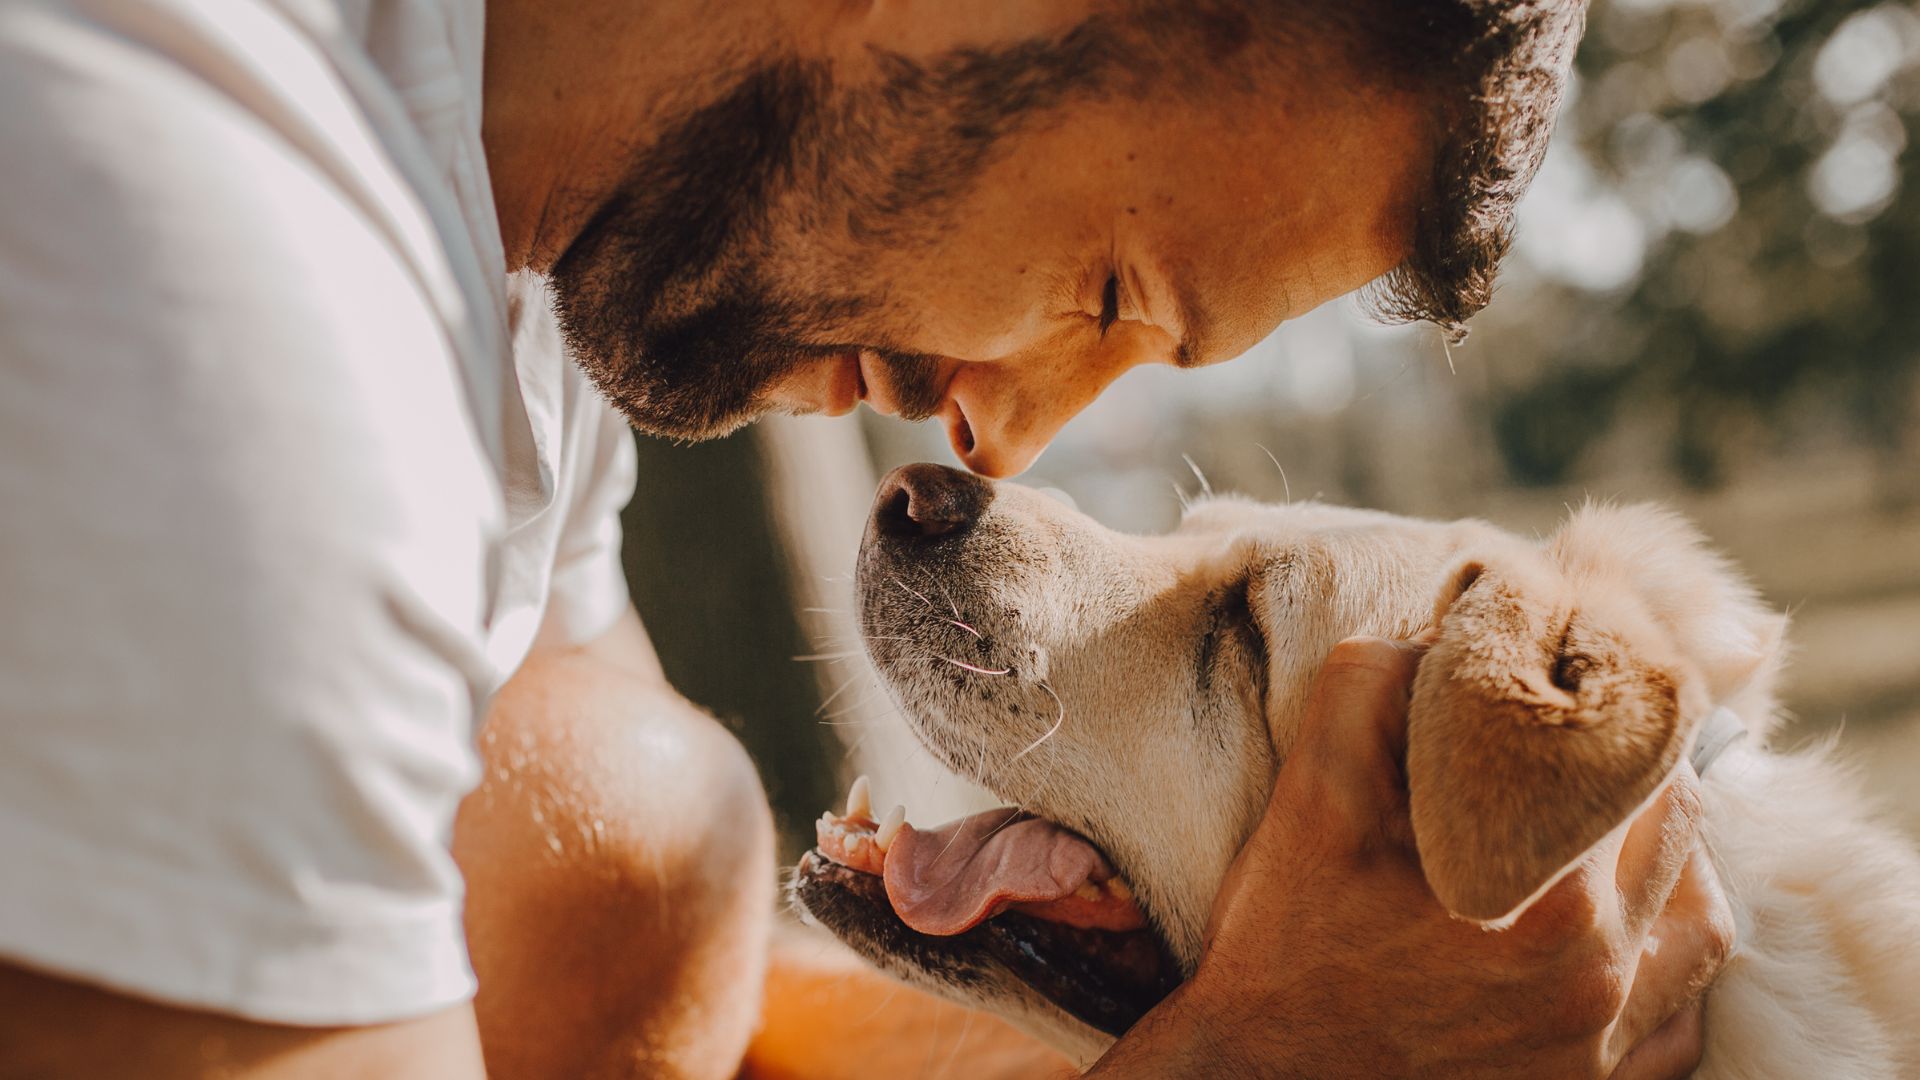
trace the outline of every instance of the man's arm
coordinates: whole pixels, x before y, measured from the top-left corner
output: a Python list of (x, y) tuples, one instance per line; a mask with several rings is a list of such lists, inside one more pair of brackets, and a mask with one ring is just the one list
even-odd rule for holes
[[(750, 1080), (814, 1080), (915, 1075), (937, 1062), (976, 1080), (1064, 1077), (1074, 1072), (1063, 1057), (1001, 1021), (903, 986), (870, 968), (837, 943), (790, 931), (769, 941), (775, 872), (758, 781), (735, 741), (668, 687), (644, 629), (631, 610), (604, 633), (580, 648), (537, 650), (497, 700), (481, 742), (489, 777), (463, 807), (454, 844), (469, 881), (469, 938), (481, 984), (476, 1005), (492, 1080), (526, 1076), (733, 1076), (736, 1066)], [(628, 752), (635, 738), (654, 748), (644, 760)]]
[(734, 737), (667, 686), (637, 615), (629, 608), (613, 625), (583, 645), (538, 647), (496, 697), (480, 734), (483, 781), (461, 806), (452, 846), (467, 882), (467, 937), (479, 987), (475, 1007), (491, 1080), (527, 1078), (732, 1077), (758, 1016), (774, 902), (774, 859), (770, 813), (754, 767)]
[(1697, 783), (1687, 769), (1622, 837), (1603, 844), (1509, 929), (1493, 933), (1446, 915), (1427, 887), (1413, 851), (1403, 777), (1407, 701), (1418, 651), (1385, 641), (1355, 641), (1335, 649), (1315, 689), (1299, 740), (1279, 776), (1265, 819), (1236, 864), (1215, 907), (1208, 949), (1196, 976), (1111, 1050), (1092, 1074), (1109, 1077), (1580, 1077), (1649, 1080), (1686, 1076), (1697, 1066), (1701, 1045), (1699, 998), (1732, 947), (1731, 911), (1696, 843)]
[(1016, 1029), (1000, 1017), (944, 1000), (891, 979), (828, 936), (790, 927), (776, 931), (769, 967), (764, 1010), (741, 1072), (741, 1080), (865, 1080), (933, 1074), (973, 1080), (1064, 1080), (1078, 1073), (1064, 1056)]
[(497, 696), (479, 738), (487, 775), (462, 805), (454, 845), (468, 884), (468, 943), (482, 984), (477, 1000), (415, 1020), (362, 1027), (307, 1028), (255, 1023), (227, 1015), (173, 1008), (0, 963), (0, 1080), (187, 1080), (329, 1080), (333, 1078), (491, 1080), (531, 1077), (732, 1076), (757, 1012), (772, 898), (771, 832), (757, 778), (736, 741), (667, 686), (639, 620), (630, 612), (584, 646), (536, 650)]
[(0, 963), (0, 1080), (201, 1080), (332, 1080), (339, 1077), (485, 1079), (471, 1007), (465, 1004), (416, 1019), (374, 1026), (313, 1029), (255, 1023), (232, 1017), (165, 1006)]
[[(444, 323), (425, 302), (418, 270), (396, 246), (396, 218), (378, 218), (304, 154), (321, 143), (275, 81), (270, 120), (244, 107), (250, 67), (231, 64), (230, 30), (132, 5), (0, 5), (0, 154), (6, 177), (0, 208), (0, 552), (0, 1064), (4, 1077), (480, 1076), (453, 865), (442, 835), (470, 778), (473, 687), (488, 671), (480, 641), (486, 542), (496, 518), (493, 471), (478, 453)], [(289, 47), (269, 65), (276, 80), (316, 73), (318, 59)]]

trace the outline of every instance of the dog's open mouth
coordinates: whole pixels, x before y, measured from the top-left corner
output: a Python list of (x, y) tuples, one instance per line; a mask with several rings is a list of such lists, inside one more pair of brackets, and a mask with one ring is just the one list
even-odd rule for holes
[(845, 814), (825, 813), (816, 825), (817, 847), (801, 859), (793, 887), (804, 905), (838, 932), (859, 934), (873, 947), (958, 969), (984, 958), (997, 963), (1063, 1010), (1107, 1034), (1120, 1035), (1179, 984), (1178, 967), (1134, 900), (1130, 888), (1096, 847), (1070, 830), (1020, 810), (1005, 808), (972, 815), (936, 829), (919, 830), (906, 823), (901, 809), (876, 821), (863, 778), (855, 783)]

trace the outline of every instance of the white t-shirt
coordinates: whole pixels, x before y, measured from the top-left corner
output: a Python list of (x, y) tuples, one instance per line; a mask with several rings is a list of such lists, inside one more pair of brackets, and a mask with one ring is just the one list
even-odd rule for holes
[(584, 642), (624, 610), (617, 513), (634, 485), (628, 429), (565, 359), (537, 278), (507, 280), (479, 135), (482, 4), (473, 0), (0, 0), (0, 959), (146, 997), (281, 1023), (354, 1024), (418, 1015), (463, 1000), (473, 989), (461, 926), (461, 879), (445, 848), (457, 802), (477, 778), (473, 720), (536, 640)]

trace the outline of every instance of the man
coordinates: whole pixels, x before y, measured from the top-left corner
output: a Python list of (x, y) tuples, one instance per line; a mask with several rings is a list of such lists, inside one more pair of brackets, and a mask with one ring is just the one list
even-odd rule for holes
[[(944, 423), (962, 460), (988, 476), (1020, 472), (1066, 420), (1132, 365), (1228, 360), (1287, 318), (1373, 281), (1386, 312), (1455, 329), (1486, 300), (1514, 204), (1538, 163), (1581, 16), (1518, 0), (1298, 2), (785, 3), (289, 0), (12, 0), (0, 16), (0, 610), (0, 1076), (479, 1077), (559, 1076), (730, 1076), (755, 1026), (772, 899), (766, 804), (737, 744), (668, 689), (618, 582), (614, 514), (633, 484), (630, 445), (594, 388), (643, 430), (690, 439), (720, 434), (771, 410), (845, 412), (856, 405)], [(1681, 1076), (1698, 1052), (1698, 994), (1729, 948), (1726, 907), (1694, 849), (1686, 781), (1507, 934), (1485, 935), (1446, 920), (1396, 843), (1396, 752), (1411, 654), (1364, 641), (1341, 647), (1322, 682), (1314, 719), (1216, 914), (1214, 945), (1196, 977), (1102, 1063), (1110, 1075)]]

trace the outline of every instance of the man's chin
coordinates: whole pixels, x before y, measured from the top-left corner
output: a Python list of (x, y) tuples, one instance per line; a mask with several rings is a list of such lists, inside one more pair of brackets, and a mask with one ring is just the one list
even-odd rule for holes
[(858, 406), (859, 396), (851, 394), (843, 409), (829, 409), (806, 393), (794, 393), (790, 377), (771, 381), (752, 394), (743, 395), (739, 389), (677, 388), (664, 394), (635, 391), (634, 387), (601, 387), (602, 393), (622, 411), (635, 429), (649, 435), (681, 442), (696, 442), (722, 438), (770, 416), (840, 415)]
[(786, 416), (790, 417), (823, 415), (819, 408), (775, 402), (757, 402), (729, 413), (723, 417), (704, 422), (688, 423), (672, 421), (662, 424), (644, 425), (635, 421), (635, 428), (647, 434), (682, 442), (700, 442), (724, 438), (771, 416)]
[(644, 329), (625, 326), (606, 316), (608, 302), (585, 303), (556, 288), (556, 300), (569, 356), (608, 401), (621, 411), (636, 430), (661, 438), (689, 443), (725, 437), (768, 415), (816, 413), (842, 403), (849, 409), (858, 403), (858, 375), (836, 374), (848, 368), (836, 354), (795, 344), (762, 328), (747, 330), (749, 310), (732, 322), (709, 310), (698, 322), (723, 324), (700, 340), (689, 343), (695, 328)]
[(742, 393), (740, 389), (681, 384), (676, 386), (636, 385), (633, 379), (606, 379), (598, 366), (585, 362), (581, 366), (604, 398), (622, 413), (633, 428), (647, 435), (679, 442), (697, 442), (723, 438), (768, 415), (789, 410), (768, 400), (766, 393)]
[(724, 438), (761, 419), (785, 411), (769, 407), (751, 406), (719, 415), (695, 418), (658, 415), (644, 403), (616, 403), (634, 429), (649, 436), (685, 443), (701, 442)]

